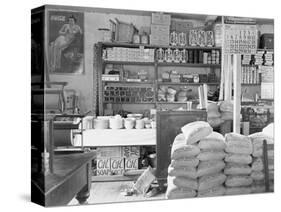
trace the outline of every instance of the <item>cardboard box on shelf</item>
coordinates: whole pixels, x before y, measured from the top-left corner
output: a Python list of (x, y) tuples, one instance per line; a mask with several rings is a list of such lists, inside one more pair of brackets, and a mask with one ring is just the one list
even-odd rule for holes
[(169, 35), (170, 31), (170, 27), (167, 25), (151, 24), (151, 34), (154, 35)]
[(171, 21), (171, 15), (167, 14), (159, 13), (152, 13), (152, 24), (168, 25), (170, 25)]
[(169, 35), (160, 35), (158, 36), (154, 35), (150, 35), (150, 44), (155, 45), (169, 45)]

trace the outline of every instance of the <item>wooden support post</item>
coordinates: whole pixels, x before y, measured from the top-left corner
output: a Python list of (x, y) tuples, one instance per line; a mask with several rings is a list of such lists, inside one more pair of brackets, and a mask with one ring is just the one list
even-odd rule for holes
[(233, 73), (234, 91), (234, 104), (233, 123), (233, 132), (238, 133), (240, 133), (240, 120), (241, 102), (241, 55), (239, 54), (235, 54), (233, 58)]

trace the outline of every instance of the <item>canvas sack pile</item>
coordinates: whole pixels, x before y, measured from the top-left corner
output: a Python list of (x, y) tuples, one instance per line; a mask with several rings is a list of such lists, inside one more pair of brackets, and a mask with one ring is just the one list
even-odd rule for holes
[(188, 124), (182, 127), (182, 134), (177, 135), (174, 141), (171, 152), (171, 163), (168, 169), (168, 187), (166, 193), (166, 198), (170, 199), (175, 198), (183, 198), (199, 196), (210, 196), (223, 195), (225, 191), (224, 187), (222, 186), (226, 178), (226, 176), (221, 172), (224, 168), (225, 165), (223, 161), (225, 154), (224, 150), (225, 145), (223, 136), (218, 133), (213, 132), (211, 127), (207, 122), (197, 121)]
[[(252, 171), (251, 176), (253, 180), (252, 191), (252, 193), (261, 193), (266, 191), (265, 184), (264, 164), (263, 163), (263, 141), (266, 140), (267, 144), (273, 144), (273, 138), (262, 132), (258, 132), (260, 133), (256, 133), (249, 135), (250, 140), (251, 139), (253, 146), (253, 150), (252, 157), (253, 155)], [(274, 149), (268, 149), (267, 153), (268, 157), (269, 182), (270, 187), (270, 191), (273, 191), (274, 185)]]
[(230, 195), (247, 194), (251, 193), (251, 186), (253, 182), (251, 175), (252, 171), (251, 167), (252, 159), (253, 146), (252, 145), (251, 139), (246, 136), (235, 133), (229, 133), (225, 135), (226, 142), (226, 146), (225, 150), (227, 154), (225, 158), (226, 165), (224, 171), (224, 173), (227, 177), (225, 184), (226, 188), (226, 195)]

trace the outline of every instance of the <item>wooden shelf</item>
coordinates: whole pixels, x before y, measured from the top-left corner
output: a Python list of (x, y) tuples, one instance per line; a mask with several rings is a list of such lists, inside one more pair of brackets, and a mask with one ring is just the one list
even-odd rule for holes
[(243, 83), (240, 85), (245, 86), (261, 86), (261, 84), (259, 83)]
[(219, 82), (209, 83), (184, 83), (180, 82), (182, 83), (168, 82), (158, 82), (158, 85), (171, 85), (186, 86), (196, 86), (205, 84), (210, 85), (217, 85), (221, 84)]
[[(157, 104), (185, 104), (188, 102), (168, 102), (158, 101)], [(198, 103), (200, 101), (198, 100), (190, 100), (194, 103)]]
[(105, 60), (104, 59), (103, 64), (108, 64), (123, 65), (137, 65), (148, 66), (152, 66), (156, 63), (154, 62), (142, 62), (126, 61), (115, 61), (109, 60)]
[(215, 68), (219, 68), (222, 66), (219, 64), (209, 64), (193, 63), (178, 63), (170, 62), (172, 63), (166, 62), (158, 62), (158, 64), (157, 62), (158, 66), (172, 66), (187, 67), (202, 67)]
[(107, 104), (123, 104), (121, 105), (128, 104), (154, 104), (157, 102), (105, 102), (105, 101), (102, 103)]
[(221, 50), (221, 47), (209, 47), (191, 46), (178, 46), (164, 45), (160, 45), (142, 44), (132, 44), (128, 43), (110, 42), (101, 42), (100, 44), (104, 47), (119, 47), (136, 48), (142, 47), (151, 48), (166, 48), (177, 49), (187, 49), (194, 50), (192, 49), (199, 50)]
[(109, 83), (120, 84), (118, 83), (125, 84), (147, 84), (151, 85), (155, 83), (151, 82), (142, 82), (144, 81), (139, 82), (127, 81), (101, 81), (104, 83)]

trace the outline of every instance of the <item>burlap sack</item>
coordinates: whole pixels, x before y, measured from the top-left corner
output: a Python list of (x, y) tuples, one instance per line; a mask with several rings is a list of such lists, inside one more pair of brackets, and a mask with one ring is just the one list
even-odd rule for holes
[(181, 177), (185, 177), (193, 179), (196, 179), (197, 177), (197, 173), (196, 168), (192, 167), (182, 167), (176, 168), (169, 166), (168, 169), (168, 175), (171, 176)]
[(223, 160), (225, 158), (226, 154), (224, 151), (220, 150), (202, 150), (197, 156), (197, 157), (200, 161), (204, 161), (219, 160)]
[[(263, 153), (263, 141), (266, 140), (268, 144), (273, 144), (273, 138), (272, 138), (261, 132), (257, 132), (259, 133), (256, 133), (249, 135), (249, 137), (252, 141), (253, 145), (253, 153), (252, 153), (254, 157), (262, 157)], [(274, 153), (272, 150), (268, 155), (269, 157), (273, 157)]]
[(250, 176), (251, 176), (252, 179), (256, 181), (264, 180), (265, 178), (264, 172), (262, 171), (253, 171)]
[(215, 187), (205, 190), (199, 191), (198, 192), (197, 196), (200, 197), (208, 197), (219, 196), (223, 196), (225, 194), (225, 190), (226, 190), (224, 186), (222, 185)]
[(224, 174), (220, 173), (215, 173), (217, 174), (207, 175), (203, 176), (199, 178), (198, 183), (198, 191), (201, 191), (210, 189), (218, 186), (223, 184), (225, 182), (226, 178), (226, 176)]
[(179, 158), (181, 159), (171, 160), (170, 166), (174, 168), (185, 167), (197, 167), (199, 163), (199, 159), (195, 158)]
[(245, 175), (240, 175), (234, 176), (236, 175), (229, 175), (231, 176), (227, 176), (225, 183), (226, 186), (231, 187), (238, 187), (249, 186), (253, 183), (253, 179), (249, 176)]
[(225, 162), (231, 163), (246, 164), (251, 164), (252, 162), (252, 157), (250, 155), (240, 154), (234, 154), (230, 153), (228, 154), (227, 154), (224, 160), (225, 160)]
[(264, 184), (262, 185), (253, 184), (251, 187), (251, 193), (264, 193), (266, 190), (266, 188)]
[(201, 150), (224, 150), (226, 146), (224, 137), (219, 133), (215, 132), (212, 132), (210, 135), (204, 138), (199, 141), (198, 146)]
[(198, 146), (194, 144), (195, 145), (186, 144), (186, 142), (183, 134), (180, 134), (176, 136), (173, 144), (171, 150), (171, 159), (189, 158), (197, 156), (200, 152), (200, 150)]
[(239, 195), (246, 194), (250, 194), (252, 189), (251, 190), (251, 186), (242, 186), (240, 187), (226, 187), (225, 195)]
[(252, 154), (253, 150), (251, 139), (246, 136), (235, 133), (229, 133), (225, 135), (226, 143), (226, 147), (225, 151), (229, 153), (242, 154), (248, 154), (248, 155)]
[(225, 168), (224, 170), (224, 174), (229, 175), (247, 175), (251, 174), (252, 170), (250, 166), (248, 165), (242, 164), (228, 163)]
[(188, 144), (192, 144), (197, 142), (203, 138), (206, 137), (211, 134), (213, 130), (209, 123), (202, 121), (196, 121), (185, 125), (181, 129), (185, 137), (186, 143)]
[[(262, 171), (264, 168), (263, 162), (262, 158), (258, 157), (260, 158), (254, 158), (251, 166), (253, 172), (254, 171)], [(273, 159), (269, 159), (268, 162), (268, 169), (270, 170), (274, 170), (274, 161)]]
[(201, 161), (197, 169), (197, 176), (200, 177), (205, 175), (209, 175), (217, 173), (224, 169), (225, 165), (225, 163), (221, 160), (217, 160), (219, 161)]
[(166, 191), (166, 193), (165, 195), (166, 199), (170, 199), (187, 198), (191, 198), (196, 196), (197, 194), (197, 192), (195, 190), (188, 188), (181, 187), (181, 188), (174, 185), (170, 186), (169, 185)]
[(189, 189), (197, 190), (198, 186), (198, 184), (197, 180), (188, 178), (186, 177), (179, 177), (169, 176), (168, 175), (167, 180), (168, 187), (174, 185), (178, 187), (191, 188)]

